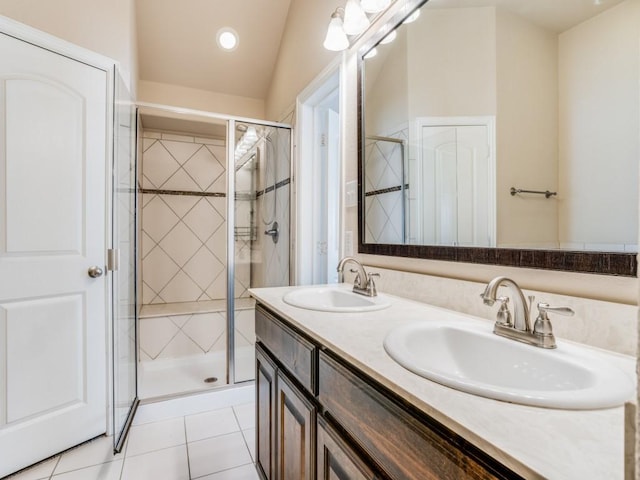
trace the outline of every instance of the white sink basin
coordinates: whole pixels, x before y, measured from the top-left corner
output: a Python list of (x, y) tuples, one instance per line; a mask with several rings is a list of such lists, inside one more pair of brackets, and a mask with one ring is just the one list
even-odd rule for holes
[(596, 409), (620, 406), (634, 395), (634, 384), (627, 374), (594, 352), (579, 346), (561, 343), (557, 349), (547, 350), (500, 337), (492, 333), (491, 326), (487, 324), (431, 322), (424, 321), (397, 328), (391, 331), (384, 340), (384, 348), (392, 358), (405, 368), (425, 378), (468, 393), (519, 404), (553, 408), (574, 409)]
[(339, 287), (310, 287), (295, 290), (288, 293), (283, 296), (283, 301), (288, 304), (297, 307), (312, 310), (331, 312), (362, 312), (380, 310), (388, 307), (390, 303), (384, 296), (378, 295), (374, 297), (369, 297), (351, 292), (352, 291)]

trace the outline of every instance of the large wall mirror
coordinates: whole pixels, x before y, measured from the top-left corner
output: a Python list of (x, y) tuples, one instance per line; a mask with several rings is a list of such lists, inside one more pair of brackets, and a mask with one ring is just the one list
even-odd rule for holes
[(638, 245), (638, 188), (640, 148), (640, 0), (417, 0), (409, 3), (415, 12), (407, 23), (408, 9), (385, 26), (360, 50), (359, 143), (359, 252), (631, 276), (635, 276)]

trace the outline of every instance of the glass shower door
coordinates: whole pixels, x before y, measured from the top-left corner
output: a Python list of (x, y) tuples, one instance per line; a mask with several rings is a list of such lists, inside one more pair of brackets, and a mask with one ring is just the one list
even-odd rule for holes
[(113, 377), (113, 415), (114, 451), (119, 452), (123, 444), (138, 403), (137, 388), (137, 362), (136, 351), (137, 333), (136, 310), (136, 170), (136, 110), (131, 100), (130, 95), (119, 74), (115, 72), (114, 145), (112, 211), (112, 246), (108, 266), (111, 271), (112, 305)]
[(235, 187), (233, 207), (234, 224), (233, 233), (233, 258), (234, 272), (230, 280), (233, 284), (228, 293), (233, 292), (233, 309), (228, 309), (232, 316), (229, 323), (230, 367), (235, 383), (254, 379), (255, 358), (254, 353), (255, 334), (254, 301), (249, 295), (248, 288), (287, 286), (290, 282), (290, 245), (289, 236), (290, 214), (291, 131), (289, 127), (269, 126), (256, 123), (234, 122), (235, 151), (229, 153), (235, 164), (234, 178), (229, 180)]

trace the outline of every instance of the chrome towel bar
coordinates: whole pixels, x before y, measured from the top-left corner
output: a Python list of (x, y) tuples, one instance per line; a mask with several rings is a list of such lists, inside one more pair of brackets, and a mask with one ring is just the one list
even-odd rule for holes
[(515, 187), (511, 187), (510, 192), (513, 197), (517, 194), (523, 193), (538, 194), (545, 195), (545, 198), (549, 198), (552, 196), (556, 196), (558, 192), (552, 192), (548, 190), (544, 191), (536, 191), (532, 190), (516, 189)]

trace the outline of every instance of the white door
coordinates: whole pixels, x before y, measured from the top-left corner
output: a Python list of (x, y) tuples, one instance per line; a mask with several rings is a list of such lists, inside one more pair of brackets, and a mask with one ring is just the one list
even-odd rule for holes
[(489, 132), (486, 125), (448, 125), (446, 126), (422, 126), (420, 142), (422, 147), (421, 188), (423, 194), (421, 209), (422, 241), (427, 244), (471, 246), (492, 246), (490, 180), (489, 176), (490, 166)]
[(106, 72), (0, 33), (0, 478), (106, 431), (106, 277), (89, 278), (88, 268), (105, 264), (105, 192), (107, 91)]

